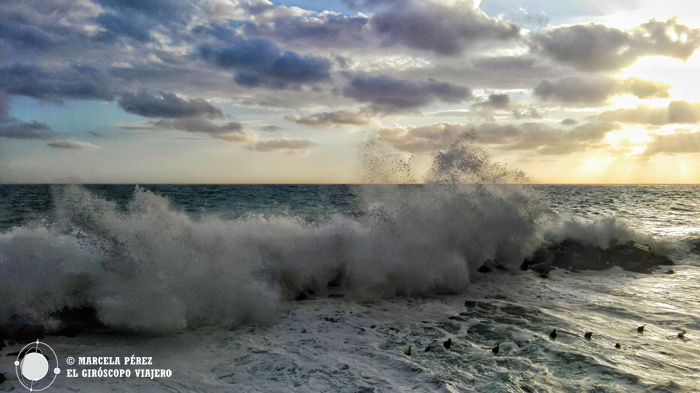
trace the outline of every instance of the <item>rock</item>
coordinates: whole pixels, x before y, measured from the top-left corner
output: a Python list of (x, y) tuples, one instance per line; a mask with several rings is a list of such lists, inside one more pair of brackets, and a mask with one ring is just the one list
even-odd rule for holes
[(295, 298), (296, 301), (302, 301), (308, 299), (308, 297), (304, 292), (300, 292)]
[(5, 381), (5, 377), (4, 374), (0, 373), (0, 384), (1, 384)]
[(34, 325), (20, 325), (6, 328), (7, 338), (14, 340), (18, 342), (23, 342), (28, 343), (34, 341), (38, 339), (43, 339), (45, 331), (43, 327)]
[(489, 273), (493, 270), (492, 269), (485, 265), (482, 265), (477, 271), (481, 273)]
[(670, 269), (665, 273), (668, 274), (675, 274), (675, 271), (671, 269)]
[(60, 321), (59, 329), (47, 332), (51, 335), (58, 336), (74, 337), (85, 331), (92, 331), (96, 329), (103, 329), (107, 327), (98, 319), (96, 308), (90, 306), (85, 306), (81, 307), (66, 307), (53, 313), (52, 316)]
[(521, 270), (527, 270), (531, 266), (541, 264), (552, 265), (555, 256), (553, 252), (546, 247), (542, 246), (543, 247), (538, 248), (530, 259), (526, 259), (521, 266)]
[(547, 274), (556, 268), (550, 264), (544, 263), (539, 263), (539, 264), (529, 267), (532, 270), (540, 274), (549, 275)]
[(531, 269), (541, 274), (547, 274), (554, 268), (561, 268), (576, 272), (582, 270), (602, 270), (617, 266), (628, 271), (644, 273), (650, 273), (652, 269), (662, 265), (676, 265), (673, 261), (666, 257), (653, 252), (650, 246), (632, 241), (625, 243), (611, 242), (611, 246), (605, 249), (595, 246), (587, 245), (572, 239), (566, 239), (560, 243), (551, 245), (545, 248), (541, 247), (534, 253), (532, 258), (524, 260), (520, 268), (524, 270)]

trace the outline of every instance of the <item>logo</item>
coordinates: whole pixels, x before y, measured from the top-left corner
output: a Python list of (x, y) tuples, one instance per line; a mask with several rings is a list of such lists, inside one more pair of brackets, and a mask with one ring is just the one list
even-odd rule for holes
[[(38, 341), (26, 345), (18, 354), (14, 363), (17, 376), (21, 384), (31, 392), (45, 390), (55, 381), (56, 377), (61, 371), (59, 367), (58, 358), (52, 348), (48, 344)], [(49, 372), (50, 366), (55, 364), (53, 372)]]

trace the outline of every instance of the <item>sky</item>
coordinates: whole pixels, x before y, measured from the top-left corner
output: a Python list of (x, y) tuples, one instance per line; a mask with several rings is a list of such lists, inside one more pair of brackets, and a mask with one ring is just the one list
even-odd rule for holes
[(0, 183), (354, 183), (362, 180), (358, 147), (369, 138), (377, 139), (395, 154), (412, 158), (419, 170), (428, 168), (433, 157), (459, 134), (474, 128), (478, 141), (498, 162), (526, 171), (537, 183), (700, 183), (700, 56), (700, 4), (683, 0), (481, 0), (23, 0), (0, 0)]

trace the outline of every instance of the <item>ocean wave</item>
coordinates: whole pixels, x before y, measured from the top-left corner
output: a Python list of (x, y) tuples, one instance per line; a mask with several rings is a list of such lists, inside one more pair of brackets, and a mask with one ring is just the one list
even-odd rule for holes
[(170, 333), (187, 327), (208, 325), (233, 326), (249, 322), (262, 323), (274, 320), (280, 302), (304, 292), (325, 292), (330, 285), (363, 298), (460, 293), (468, 288), (474, 272), (486, 262), (514, 270), (544, 242), (572, 238), (606, 247), (612, 237), (625, 241), (640, 236), (613, 219), (603, 219), (593, 223), (557, 217), (536, 192), (526, 185), (472, 184), (456, 181), (467, 173), (472, 180), (514, 179), (504, 168), (488, 162), (462, 141), (454, 149), (441, 152), (437, 176), (423, 186), (357, 186), (367, 214), (359, 218), (337, 215), (322, 223), (313, 224), (297, 217), (251, 215), (234, 220), (211, 215), (192, 216), (172, 206), (168, 199), (137, 186), (126, 209), (99, 197), (79, 186), (55, 186), (54, 191), (54, 220), (15, 227), (0, 234), (0, 324), (17, 323), (57, 328), (56, 310), (93, 306), (100, 321), (114, 330), (151, 334)]

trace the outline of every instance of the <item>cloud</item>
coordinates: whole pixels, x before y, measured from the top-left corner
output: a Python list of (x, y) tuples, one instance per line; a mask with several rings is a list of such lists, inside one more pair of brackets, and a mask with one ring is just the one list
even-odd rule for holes
[(407, 127), (394, 125), (380, 129), (377, 134), (378, 140), (388, 143), (398, 150), (404, 152), (415, 154), (426, 154), (431, 155), (444, 148), (446, 145), (454, 136), (462, 134), (471, 130), (472, 126), (467, 124), (460, 124), (438, 123), (427, 126), (413, 127)]
[(186, 99), (182, 98), (171, 92), (141, 90), (137, 93), (124, 93), (119, 100), (118, 104), (124, 111), (146, 117), (177, 118), (182, 118), (200, 116), (204, 116), (212, 118), (219, 118), (223, 117), (223, 112), (218, 108), (199, 98)]
[(97, 16), (96, 22), (110, 34), (128, 37), (143, 42), (150, 40), (150, 32), (159, 26), (168, 27), (183, 26), (193, 13), (194, 7), (190, 2), (183, 0), (95, 0), (106, 11)]
[(354, 112), (339, 110), (341, 111), (319, 113), (308, 116), (303, 116), (293, 115), (285, 116), (285, 119), (296, 123), (316, 127), (335, 127), (349, 125), (361, 126), (371, 124), (375, 122), (373, 118), (368, 113), (360, 111)]
[(677, 23), (676, 18), (672, 18), (664, 22), (653, 19), (630, 30), (623, 30), (594, 23), (557, 27), (551, 27), (531, 36), (531, 47), (533, 51), (542, 53), (560, 62), (571, 66), (579, 70), (592, 72), (618, 70), (629, 66), (642, 56), (666, 56), (678, 59), (687, 60), (700, 45), (700, 29), (693, 29)]
[(370, 24), (374, 32), (384, 40), (385, 44), (392, 45), (400, 44), (411, 48), (431, 51), (444, 56), (456, 56), (462, 54), (465, 49), (488, 42), (505, 41), (511, 41), (519, 37), (519, 28), (514, 24), (496, 19), (490, 18), (478, 9), (471, 0), (458, 0), (450, 2), (421, 0), (410, 0), (399, 2), (391, 2), (390, 6), (382, 9), (371, 17)]
[(33, 64), (16, 64), (0, 67), (0, 89), (10, 94), (21, 95), (48, 101), (60, 102), (64, 99), (94, 100), (113, 101), (115, 94), (108, 76), (100, 70), (91, 66), (83, 65), (72, 65), (68, 67), (47, 69)]
[(389, 112), (405, 110), (412, 110), (439, 100), (448, 103), (457, 103), (472, 99), (472, 91), (467, 87), (445, 82), (440, 82), (434, 79), (417, 82), (393, 78), (385, 75), (373, 77), (358, 76), (353, 78), (349, 85), (343, 89), (342, 94), (361, 102), (370, 102), (374, 110)]
[(109, 139), (109, 136), (93, 131), (88, 131), (88, 135), (89, 134), (94, 137), (98, 138)]
[(5, 95), (0, 93), (0, 138), (21, 139), (50, 139), (55, 137), (55, 133), (48, 125), (34, 121), (30, 122), (24, 122), (9, 115), (10, 108), (8, 99)]
[(665, 154), (669, 155), (685, 153), (700, 153), (700, 132), (674, 132), (676, 133), (664, 134), (656, 134), (654, 139), (648, 143), (642, 154), (643, 156), (648, 157), (658, 154)]
[(369, 44), (369, 39), (366, 27), (369, 22), (369, 18), (361, 14), (351, 16), (328, 11), (319, 13), (293, 14), (259, 22), (246, 22), (243, 27), (246, 34), (254, 36), (263, 36), (286, 42), (293, 42), (314, 48), (323, 47), (328, 47), (336, 49), (340, 47), (356, 47)]
[(584, 124), (567, 131), (540, 123), (525, 123), (517, 125), (510, 124), (506, 125), (502, 124), (488, 123), (483, 124), (477, 128), (479, 140), (484, 143), (492, 145), (502, 150), (531, 150), (534, 154), (545, 155), (561, 155), (584, 150), (600, 145), (608, 132), (619, 129), (619, 125), (608, 122), (593, 122)]
[(672, 87), (671, 85), (659, 82), (651, 81), (632, 77), (623, 81), (620, 87), (620, 91), (624, 93), (633, 95), (641, 99), (664, 98), (670, 98), (671, 96), (668, 90)]
[(574, 119), (569, 118), (565, 119), (560, 122), (561, 124), (566, 126), (570, 126), (578, 124), (578, 123), (579, 122)]
[(296, 139), (278, 138), (269, 140), (261, 141), (251, 144), (247, 148), (250, 150), (261, 152), (273, 152), (291, 154), (302, 155), (309, 154), (312, 148), (316, 147), (318, 145), (310, 140), (302, 139)]
[(69, 139), (67, 140), (55, 140), (51, 142), (47, 143), (47, 145), (53, 148), (67, 149), (78, 150), (89, 150), (100, 149), (100, 146), (94, 145), (90, 143)]
[(686, 123), (700, 123), (700, 103), (695, 103), (684, 101), (671, 101), (667, 107), (654, 107), (646, 105), (639, 105), (635, 108), (629, 109), (621, 109), (603, 112), (598, 116), (601, 120), (610, 121), (617, 121), (626, 123), (660, 125)]
[(194, 133), (205, 134), (215, 138), (225, 140), (231, 142), (249, 142), (257, 140), (257, 134), (253, 132), (244, 129), (241, 123), (235, 121), (218, 124), (203, 118), (184, 118), (186, 119), (161, 120), (153, 123), (156, 128), (184, 131)]
[(235, 71), (234, 81), (243, 86), (251, 88), (256, 87), (264, 87), (276, 89), (295, 89), (307, 84), (311, 85), (330, 80), (330, 74), (331, 62), (324, 58), (300, 55), (296, 52), (288, 51), (282, 52), (276, 44), (268, 39), (256, 38), (247, 39), (241, 37), (233, 36), (227, 38), (224, 43), (200, 45), (199, 52), (202, 59), (222, 69), (230, 69)]
[(260, 130), (268, 132), (274, 132), (282, 130), (282, 127), (281, 127), (274, 125), (267, 125), (262, 127), (261, 126)]
[(511, 102), (508, 94), (498, 94), (494, 93), (489, 95), (486, 101), (479, 102), (471, 106), (474, 107), (483, 107), (497, 109), (507, 109), (510, 105)]
[(531, 151), (535, 154), (544, 155), (561, 155), (583, 150), (600, 145), (608, 132), (619, 129), (617, 124), (606, 122), (594, 122), (585, 124), (568, 131), (553, 127), (540, 123), (509, 124), (485, 123), (480, 125), (439, 123), (427, 126), (413, 127), (407, 127), (394, 125), (382, 128), (377, 132), (378, 139), (388, 143), (400, 151), (415, 154), (426, 154), (431, 155), (444, 148), (454, 136), (468, 131), (472, 128), (476, 129), (478, 142), (489, 145), (494, 148), (502, 150)]
[(643, 99), (654, 98), (670, 98), (669, 90), (671, 86), (667, 84), (635, 78), (623, 80), (602, 76), (589, 76), (583, 77), (573, 76), (553, 81), (543, 80), (538, 83), (533, 90), (534, 96), (544, 101), (550, 101), (564, 104), (583, 105), (599, 105), (604, 103), (612, 97), (627, 94), (631, 94)]

